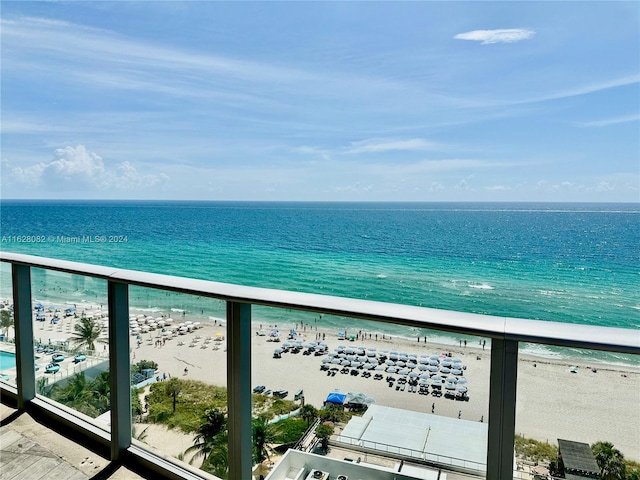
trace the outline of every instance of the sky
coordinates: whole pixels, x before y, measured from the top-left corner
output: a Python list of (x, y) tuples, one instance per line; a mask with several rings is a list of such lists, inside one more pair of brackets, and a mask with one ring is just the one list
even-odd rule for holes
[(217, 2), (211, 1), (1, 2), (1, 70), (0, 165), (2, 198), (61, 199), (240, 200), (289, 201), (495, 201), (640, 202), (640, 2), (352, 2)]

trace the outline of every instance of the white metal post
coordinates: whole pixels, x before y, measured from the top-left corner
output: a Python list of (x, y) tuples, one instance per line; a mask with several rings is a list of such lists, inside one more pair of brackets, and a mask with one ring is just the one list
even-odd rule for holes
[(490, 388), (489, 397), (488, 438), (487, 463), (487, 480), (513, 480), (515, 422), (518, 354), (518, 342), (512, 340), (492, 339), (491, 344)]
[(128, 326), (129, 318), (128, 284), (112, 281), (108, 281), (109, 337), (109, 353), (111, 412), (111, 460), (119, 460), (121, 455), (131, 444), (131, 432), (132, 428), (131, 405), (130, 365), (129, 354), (129, 330)]
[(14, 308), (14, 317), (16, 356), (17, 388), (18, 392), (18, 408), (22, 409), (31, 400), (35, 397), (35, 372), (32, 305), (31, 288), (30, 267), (25, 265), (12, 264), (12, 281)]
[(251, 385), (251, 305), (245, 303), (227, 302), (227, 376), (228, 406), (229, 448), (228, 454), (229, 462), (229, 479), (247, 479), (252, 478), (252, 408)]

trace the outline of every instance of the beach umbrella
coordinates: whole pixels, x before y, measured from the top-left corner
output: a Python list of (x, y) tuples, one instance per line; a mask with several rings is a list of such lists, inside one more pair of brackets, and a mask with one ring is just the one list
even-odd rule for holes
[(453, 383), (457, 383), (457, 378), (452, 376), (450, 376), (446, 378), (446, 381), (449, 382)]
[(348, 347), (344, 349), (345, 353), (350, 354), (348, 355), (353, 355), (355, 352), (353, 348), (349, 347)]
[(358, 355), (357, 360), (362, 363), (366, 363), (367, 361), (367, 357), (365, 356), (359, 356)]
[(364, 400), (366, 404), (370, 404), (375, 403), (375, 399), (371, 397), (366, 397), (365, 400)]
[(410, 361), (406, 363), (406, 367), (410, 369), (412, 369), (416, 367), (417, 366), (416, 363)]
[(450, 368), (446, 367), (441, 367), (440, 370), (441, 373), (444, 374), (449, 374), (450, 372)]
[(395, 367), (391, 366), (386, 369), (387, 374), (388, 373), (395, 373), (399, 370)]
[(375, 357), (376, 355), (375, 349), (373, 350), (369, 349), (366, 354), (369, 357)]
[(439, 361), (435, 359), (430, 359), (429, 361), (429, 365), (433, 366), (437, 366), (439, 365)]
[(341, 353), (336, 356), (341, 359), (346, 359), (347, 357), (347, 355), (343, 353)]
[(430, 358), (430, 360), (434, 360), (439, 361), (440, 357), (437, 355), (432, 355), (428, 358)]
[(466, 384), (467, 382), (467, 381), (466, 377), (459, 377), (457, 380), (458, 385), (462, 384)]
[(402, 362), (407, 362), (409, 359), (407, 355), (399, 355), (399, 360), (404, 361)]
[(390, 351), (388, 357), (393, 360), (397, 360), (398, 358), (398, 352), (396, 351)]
[(418, 377), (418, 373), (414, 372), (410, 372), (409, 375), (410, 378), (416, 378)]
[(462, 375), (462, 370), (454, 368), (451, 371), (452, 374), (455, 375)]
[(438, 367), (436, 366), (429, 366), (428, 369), (430, 372), (434, 373), (438, 372)]
[(170, 317), (169, 317), (165, 319), (165, 322), (170, 323), (174, 321), (175, 320)]
[(423, 386), (428, 386), (429, 384), (429, 380), (427, 379), (420, 379), (419, 382), (420, 385)]
[(370, 347), (366, 350), (374, 352), (376, 351), (376, 348), (374, 347)]
[(359, 368), (362, 364), (360, 362), (356, 361), (351, 361), (350, 364), (351, 367), (355, 368)]
[(463, 386), (457, 386), (456, 389), (459, 393), (466, 393), (468, 391), (467, 387)]
[(420, 364), (419, 366), (418, 364), (418, 369), (421, 371), (427, 371), (428, 367), (426, 365)]
[(337, 358), (333, 358), (335, 359), (331, 360), (331, 364), (336, 364), (336, 365), (341, 363), (341, 361)]
[(387, 355), (389, 351), (386, 349), (381, 349), (379, 352), (380, 355)]
[(357, 357), (354, 355), (348, 355), (347, 354), (346, 359), (350, 361), (355, 361)]
[(342, 360), (340, 363), (340, 365), (344, 366), (348, 366), (352, 363), (350, 361), (346, 360)]
[(374, 365), (370, 363), (366, 363), (368, 364), (364, 364), (363, 367), (364, 369), (369, 370), (374, 368)]
[(368, 358), (368, 363), (373, 364), (378, 364), (378, 360), (375, 358), (370, 358), (372, 357)]
[(410, 373), (408, 369), (403, 368), (398, 371), (399, 376), (400, 375), (408, 375)]
[(427, 358), (422, 357), (419, 359), (419, 363), (424, 365), (428, 365), (429, 363), (429, 359)]
[(331, 359), (329, 357), (325, 357), (323, 358), (322, 359), (322, 363), (325, 364), (331, 362)]
[(456, 389), (456, 385), (452, 383), (448, 383), (445, 385), (445, 389), (448, 390), (452, 391)]
[(419, 375), (419, 378), (425, 380), (429, 380), (430, 376), (429, 374), (425, 373)]
[(437, 383), (440, 384), (444, 381), (443, 377), (437, 375), (430, 378), (433, 383)]
[(403, 367), (405, 367), (405, 362), (401, 360), (399, 360), (396, 362), (396, 366)]
[(395, 362), (391, 360), (386, 360), (384, 363), (389, 366), (394, 366), (395, 364)]
[(384, 371), (385, 369), (385, 367), (381, 365), (379, 365), (374, 368), (377, 371)]
[(455, 363), (462, 363), (462, 359), (458, 358), (454, 358), (453, 360), (452, 358), (452, 362)]
[(339, 345), (336, 347), (336, 351), (340, 353), (344, 351), (345, 350), (345, 346), (343, 345)]
[(450, 368), (452, 365), (452, 363), (450, 359), (446, 359), (441, 362), (441, 364), (442, 366)]

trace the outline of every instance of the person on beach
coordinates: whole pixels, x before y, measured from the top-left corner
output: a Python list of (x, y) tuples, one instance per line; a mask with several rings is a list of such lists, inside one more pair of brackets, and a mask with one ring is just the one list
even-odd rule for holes
[(184, 370), (184, 375), (187, 375), (188, 373), (188, 367), (185, 367)]
[(435, 409), (435, 403), (432, 403), (432, 414), (434, 413)]
[(458, 417), (459, 420), (461, 417), (461, 410), (459, 410)]

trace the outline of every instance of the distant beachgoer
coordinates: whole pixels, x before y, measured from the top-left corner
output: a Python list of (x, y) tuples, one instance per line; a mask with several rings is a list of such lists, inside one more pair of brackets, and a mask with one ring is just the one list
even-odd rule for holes
[(432, 413), (434, 413), (435, 409), (435, 403), (433, 403), (432, 406)]
[(483, 423), (483, 416), (481, 416), (480, 422)]
[(184, 375), (187, 375), (188, 373), (188, 367), (185, 367), (184, 371)]
[(464, 345), (465, 349), (467, 345), (467, 341), (465, 340), (464, 340)]
[(461, 410), (459, 410), (458, 417), (459, 420), (461, 417)]

